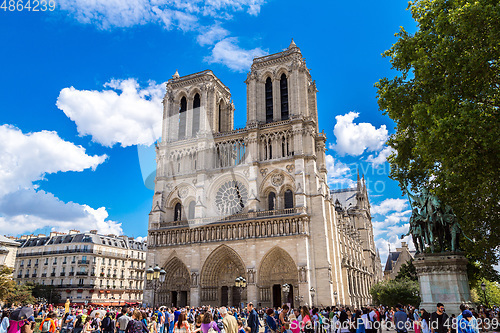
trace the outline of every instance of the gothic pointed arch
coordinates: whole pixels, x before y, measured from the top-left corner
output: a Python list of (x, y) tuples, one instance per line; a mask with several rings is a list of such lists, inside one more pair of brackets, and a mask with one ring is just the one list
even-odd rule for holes
[(240, 277), (238, 276), (246, 277), (245, 272), (245, 266), (241, 258), (236, 251), (223, 244), (214, 250), (207, 258), (202, 268), (200, 278), (201, 286), (206, 287), (233, 286), (235, 278)]
[(263, 288), (270, 287), (276, 284), (282, 285), (286, 283), (294, 285), (294, 286), (298, 284), (298, 273), (297, 266), (294, 260), (290, 255), (290, 254), (280, 247), (275, 245), (263, 258), (258, 271), (258, 285)]
[(166, 272), (165, 281), (162, 285), (161, 290), (157, 300), (163, 304), (174, 304), (177, 306), (186, 306), (189, 299), (190, 285), (191, 278), (189, 270), (182, 260), (176, 255), (175, 250), (163, 266), (163, 268)]

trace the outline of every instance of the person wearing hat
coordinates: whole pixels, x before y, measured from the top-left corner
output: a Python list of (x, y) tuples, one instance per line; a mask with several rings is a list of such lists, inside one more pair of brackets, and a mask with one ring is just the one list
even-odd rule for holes
[(457, 323), (457, 327), (458, 333), (475, 333), (474, 329), (472, 326), (472, 322), (473, 316), (471, 311), (469, 310), (465, 310), (462, 312), (462, 316)]

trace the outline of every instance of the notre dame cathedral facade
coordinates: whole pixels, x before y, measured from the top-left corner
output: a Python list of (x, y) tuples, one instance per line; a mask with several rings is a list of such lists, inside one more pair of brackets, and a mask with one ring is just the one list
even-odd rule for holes
[[(327, 184), (327, 169), (325, 163), (325, 134), (319, 132), (316, 97), (317, 89), (299, 49), (293, 41), (287, 49), (276, 54), (255, 58), (247, 77), (247, 125), (240, 129), (233, 129), (234, 108), (229, 89), (209, 70), (180, 77), (177, 72), (168, 82), (164, 101), (162, 139), (157, 145), (157, 167), (152, 210), (149, 217), (147, 266), (158, 265), (166, 270), (166, 281), (155, 290), (152, 283), (146, 283), (144, 303), (170, 306), (227, 305), (234, 306), (250, 300), (259, 306), (277, 306), (287, 302), (293, 305), (364, 305), (370, 303), (369, 287), (382, 278), (381, 264), (374, 243), (368, 198), (364, 180), (358, 179), (357, 188), (331, 192)], [(242, 290), (234, 285), (237, 277), (245, 278), (247, 285)]]

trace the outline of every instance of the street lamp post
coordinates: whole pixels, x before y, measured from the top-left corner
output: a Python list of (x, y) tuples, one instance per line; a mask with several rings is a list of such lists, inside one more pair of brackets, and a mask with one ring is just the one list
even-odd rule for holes
[(488, 304), (486, 296), (486, 284), (483, 282), (482, 281), (481, 288), (483, 292), (484, 296), (485, 305), (488, 307)]
[(286, 283), (282, 285), (282, 289), (284, 296), (285, 302), (284, 302), (285, 304), (288, 303), (288, 296), (290, 289), (290, 285)]
[(157, 264), (153, 269), (151, 266), (149, 268), (145, 270), (146, 276), (147, 282), (148, 280), (152, 284), (153, 294), (153, 309), (156, 305), (156, 294), (158, 290), (164, 282), (165, 281), (166, 271), (158, 266)]
[(312, 302), (311, 307), (314, 306), (314, 299), (315, 293), (316, 291), (314, 287), (311, 287), (310, 289), (311, 299), (312, 297)]
[(298, 295), (296, 296), (295, 297), (295, 301), (299, 302), (298, 303), (299, 308), (302, 300), (303, 300), (303, 296)]
[(241, 304), (242, 302), (242, 292), (245, 287), (246, 289), (247, 283), (246, 279), (240, 276), (241, 277), (236, 278), (235, 281), (235, 286), (239, 288), (240, 302)]

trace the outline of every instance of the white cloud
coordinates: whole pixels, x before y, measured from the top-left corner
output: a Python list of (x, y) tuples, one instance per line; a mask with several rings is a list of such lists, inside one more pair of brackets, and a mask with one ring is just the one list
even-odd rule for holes
[(140, 237), (136, 237), (135, 240), (139, 242), (147, 242), (147, 236), (141, 237), (143, 236), (138, 236)]
[(198, 0), (130, 0), (126, 1), (118, 0), (57, 0), (57, 8), (65, 12), (82, 24), (93, 24), (102, 29), (123, 28), (152, 23), (160, 25), (167, 29), (178, 28), (184, 31), (190, 31), (197, 27), (200, 18), (218, 18), (231, 19), (233, 13), (245, 11), (251, 15), (257, 15), (264, 2), (263, 0), (212, 0), (208, 1)]
[(394, 235), (386, 238), (379, 238), (375, 239), (376, 246), (379, 251), (380, 256), (383, 268), (384, 268), (386, 263), (389, 250), (389, 246), (391, 252), (397, 251), (396, 249), (401, 247), (401, 242), (406, 242), (411, 252), (415, 250), (411, 236), (407, 236), (402, 239), (398, 236)]
[(380, 204), (371, 206), (371, 214), (373, 215), (377, 214), (382, 215), (384, 215), (391, 211), (401, 212), (408, 207), (408, 201), (405, 199), (396, 198), (396, 199), (392, 198), (388, 198), (381, 202)]
[(252, 63), (254, 57), (262, 56), (266, 54), (261, 48), (256, 48), (248, 50), (240, 48), (237, 44), (239, 39), (235, 37), (228, 37), (216, 43), (212, 50), (212, 54), (204, 59), (209, 63), (218, 63), (226, 66), (233, 70), (242, 72), (249, 69)]
[(360, 113), (350, 112), (344, 115), (339, 115), (335, 117), (337, 122), (334, 128), (334, 134), (336, 138), (336, 144), (330, 144), (330, 149), (334, 149), (341, 156), (347, 155), (357, 156), (362, 154), (366, 151), (378, 151), (382, 148), (388, 137), (388, 132), (385, 125), (383, 125), (378, 129), (369, 123), (364, 123), (354, 124), (354, 119), (358, 117)]
[(44, 175), (53, 173), (71, 171), (82, 171), (89, 168), (94, 169), (106, 160), (107, 155), (95, 156), (87, 155), (84, 148), (63, 140), (58, 136), (56, 132), (46, 131), (24, 134), (21, 130), (9, 125), (2, 125), (0, 128), (0, 197), (8, 193), (32, 186), (32, 182), (43, 179)]
[(107, 155), (87, 155), (84, 148), (63, 140), (54, 132), (46, 131), (24, 134), (21, 130), (9, 125), (1, 125), (0, 130), (0, 233), (7, 234), (17, 234), (29, 232), (48, 227), (61, 231), (72, 229), (88, 230), (95, 229), (105, 233), (121, 233), (121, 224), (106, 219), (108, 215), (104, 207), (94, 209), (86, 205), (80, 205), (72, 202), (64, 203), (53, 195), (42, 190), (35, 191), (33, 182), (43, 179), (46, 174), (70, 171), (82, 171), (86, 169), (94, 169), (106, 160)]
[[(135, 145), (150, 145), (161, 136), (162, 116), (162, 100), (164, 93), (164, 85), (151, 82), (148, 87), (141, 89), (135, 78), (125, 80), (113, 80), (103, 86), (114, 90), (98, 91), (78, 90), (73, 87), (61, 89), (56, 105), (72, 120), (76, 123), (78, 132), (82, 136), (91, 135), (93, 141), (97, 142), (104, 146), (110, 147), (117, 143), (124, 147)], [(120, 95), (115, 91), (121, 91)]]
[(221, 27), (220, 23), (218, 21), (217, 23), (208, 28), (209, 29), (205, 28), (205, 31), (198, 35), (197, 40), (198, 44), (202, 46), (208, 45), (212, 45), (217, 42), (229, 35), (229, 31)]
[(392, 147), (385, 146), (378, 154), (379, 155), (371, 154), (367, 157), (366, 161), (372, 163), (374, 167), (377, 167), (387, 162), (387, 158), (395, 151)]
[(337, 159), (330, 155), (326, 155), (326, 159), (325, 159), (327, 171), (328, 178), (327, 182), (331, 187), (346, 188), (354, 186), (356, 184), (354, 180), (351, 179), (351, 171), (349, 167), (345, 164), (341, 162)]

